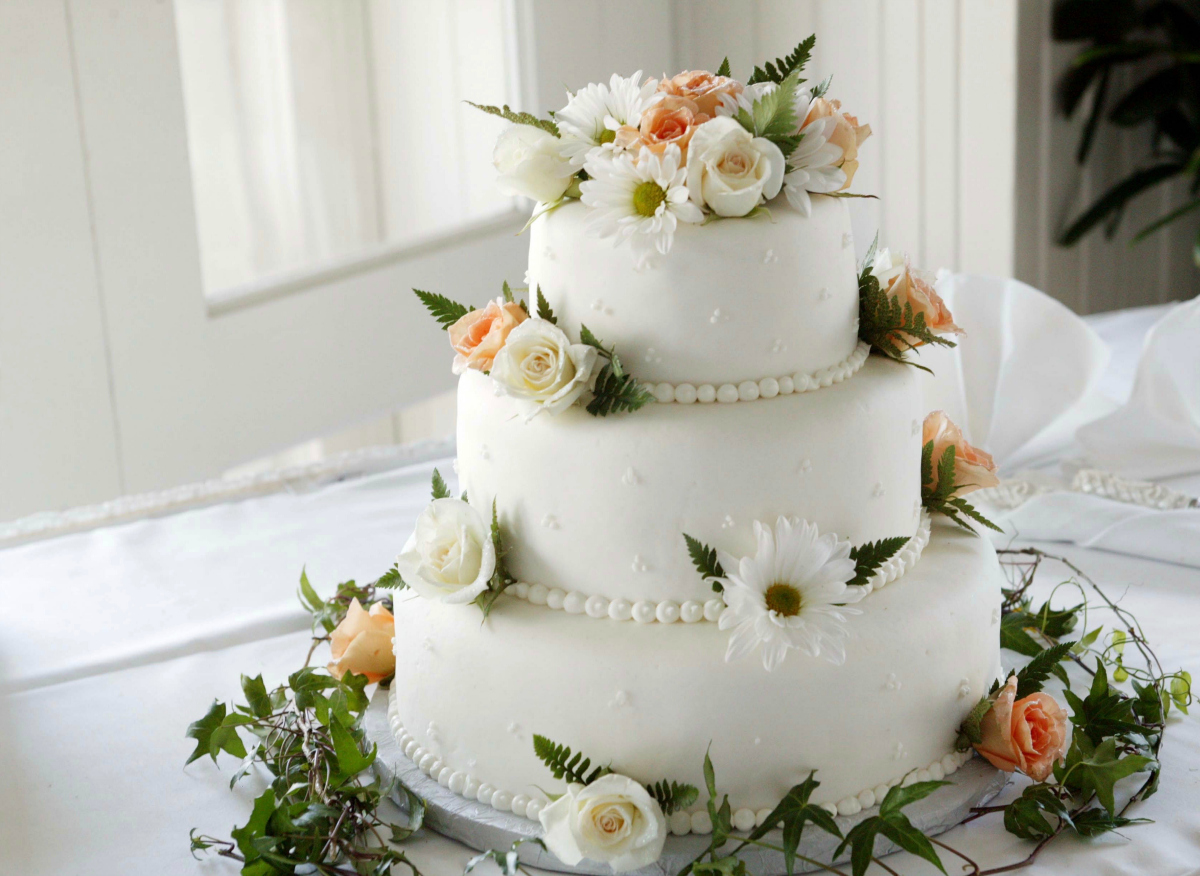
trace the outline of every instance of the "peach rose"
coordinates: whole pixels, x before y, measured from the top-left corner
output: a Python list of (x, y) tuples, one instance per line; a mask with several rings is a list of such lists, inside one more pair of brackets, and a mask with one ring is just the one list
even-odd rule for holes
[(1037, 782), (1043, 781), (1051, 774), (1054, 764), (1066, 753), (1068, 715), (1049, 694), (1037, 692), (1016, 701), (1017, 677), (1012, 675), (998, 695), (992, 707), (983, 717), (980, 727), (982, 741), (973, 747), (996, 767), (1007, 772), (1019, 770)]
[(809, 111), (801, 126), (806, 126), (817, 119), (831, 117), (835, 119), (835, 129), (828, 141), (843, 149), (843, 161), (840, 165), (846, 176), (846, 181), (841, 190), (845, 190), (849, 188), (859, 165), (857, 158), (858, 149), (872, 133), (869, 125), (859, 125), (856, 117), (841, 111), (840, 101), (816, 98), (811, 102)]
[[(955, 324), (951, 312), (924, 275), (913, 269), (907, 258), (897, 253), (893, 255), (890, 250), (884, 249), (878, 253), (872, 265), (872, 272), (879, 281), (881, 289), (890, 297), (897, 297), (900, 305), (910, 304), (915, 314), (923, 314), (926, 328), (937, 334), (963, 334), (962, 329)], [(924, 342), (900, 332), (903, 340), (913, 346), (921, 346)]]
[(392, 644), (394, 633), (394, 617), (381, 602), (373, 604), (369, 612), (363, 608), (357, 599), (353, 599), (344, 618), (331, 634), (331, 655), (333, 659), (328, 665), (329, 672), (340, 680), (347, 671), (366, 676), (369, 682), (376, 683), (393, 674), (395, 670), (395, 660)]
[(996, 466), (990, 454), (968, 443), (960, 430), (943, 411), (933, 411), (924, 419), (922, 445), (933, 442), (933, 469), (934, 483), (922, 485), (936, 487), (938, 463), (948, 446), (954, 445), (955, 450), (954, 475), (957, 486), (955, 494), (964, 495), (975, 490), (998, 485), (999, 480), (995, 473)]
[(448, 329), (451, 344), (456, 353), (453, 369), (455, 374), (460, 374), (468, 368), (486, 372), (491, 369), (495, 356), (503, 346), (511, 330), (529, 317), (519, 304), (498, 299), (489, 303), (484, 309), (471, 311), (460, 318)]
[(689, 99), (696, 104), (698, 112), (710, 117), (715, 117), (721, 94), (728, 94), (735, 98), (744, 90), (741, 83), (729, 77), (718, 76), (706, 71), (684, 71), (669, 79), (664, 75), (658, 86), (658, 90), (668, 95)]
[(696, 127), (709, 119), (709, 115), (699, 111), (696, 103), (686, 98), (669, 95), (643, 112), (639, 127), (622, 126), (616, 131), (615, 144), (620, 148), (637, 150), (644, 147), (659, 155), (663, 154), (669, 145), (674, 144), (680, 148), (682, 161), (686, 161), (687, 148)]

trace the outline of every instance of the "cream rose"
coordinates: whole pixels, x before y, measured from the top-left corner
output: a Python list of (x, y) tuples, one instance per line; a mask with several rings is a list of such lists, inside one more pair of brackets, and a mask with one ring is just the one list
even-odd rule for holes
[(572, 344), (566, 334), (548, 320), (533, 317), (512, 330), (493, 363), (491, 376), (509, 395), (532, 404), (529, 417), (544, 411), (556, 413), (573, 404), (590, 385), (597, 359), (597, 349), (583, 344)]
[[(872, 264), (872, 273), (879, 281), (881, 289), (890, 297), (897, 297), (900, 305), (910, 304), (915, 314), (923, 314), (926, 327), (936, 334), (963, 334), (963, 330), (954, 323), (952, 314), (925, 275), (913, 269), (907, 258), (900, 254), (893, 255), (887, 248), (877, 254)], [(905, 342), (913, 346), (921, 346), (924, 342), (900, 332)]]
[(329, 672), (339, 680), (348, 672), (366, 676), (369, 682), (376, 683), (392, 675), (395, 670), (395, 659), (392, 644), (394, 633), (394, 616), (381, 602), (373, 604), (368, 613), (356, 598), (351, 602), (346, 615), (331, 634), (331, 661), (328, 665)]
[(528, 197), (542, 203), (554, 202), (563, 196), (572, 183), (576, 171), (563, 151), (560, 139), (545, 131), (531, 125), (513, 124), (498, 137), (492, 161), (500, 174), (496, 183), (503, 194)]
[(923, 485), (937, 489), (938, 465), (948, 446), (955, 446), (954, 470), (955, 495), (964, 495), (973, 491), (998, 485), (1000, 480), (995, 474), (996, 466), (990, 454), (968, 443), (959, 427), (954, 424), (943, 411), (933, 411), (924, 419), (922, 445), (933, 442), (933, 482)]
[(1007, 772), (1019, 770), (1039, 783), (1050, 776), (1055, 764), (1066, 753), (1068, 716), (1052, 697), (1041, 691), (1016, 700), (1017, 676), (1011, 675), (980, 723), (982, 741), (974, 746), (992, 765)]
[(575, 866), (584, 858), (608, 864), (615, 874), (637, 869), (654, 863), (660, 857), (667, 834), (666, 820), (659, 805), (640, 784), (625, 776), (609, 774), (584, 787), (575, 786), (564, 795), (541, 811), (539, 817), (544, 830), (544, 841), (549, 851), (565, 864)]
[(860, 146), (872, 133), (869, 125), (859, 125), (856, 117), (841, 111), (840, 101), (815, 98), (810, 105), (809, 111), (802, 123), (803, 128), (818, 118), (834, 118), (835, 128), (828, 140), (843, 150), (843, 160), (840, 166), (847, 177), (842, 190), (848, 189), (858, 168), (857, 153)]
[(680, 148), (682, 158), (686, 160), (688, 144), (697, 126), (709, 120), (709, 116), (699, 111), (696, 103), (688, 99), (668, 95), (643, 113), (639, 127), (623, 126), (618, 129), (615, 136), (615, 146), (637, 152), (643, 147), (661, 156), (672, 143)]
[(485, 590), (495, 569), (496, 556), (488, 525), (478, 511), (464, 501), (446, 498), (434, 500), (418, 517), (415, 529), (397, 560), (398, 570), (408, 586), (424, 597), (452, 604), (469, 603)]
[(529, 317), (518, 303), (495, 299), (483, 309), (468, 312), (448, 328), (450, 343), (457, 354), (453, 364), (453, 372), (458, 375), (469, 368), (481, 371), (489, 371), (495, 357), (512, 329)]
[(735, 98), (744, 90), (741, 83), (729, 77), (715, 75), (707, 71), (684, 71), (668, 79), (664, 76), (657, 89), (669, 96), (682, 97), (694, 102), (699, 112), (711, 117), (716, 115), (716, 109), (721, 101), (721, 95), (726, 94)]
[(721, 116), (700, 125), (692, 135), (687, 158), (687, 186), (691, 199), (702, 207), (706, 205), (716, 214), (725, 217), (744, 216), (765, 199), (773, 198), (780, 190), (786, 168), (784, 156), (777, 146), (764, 138), (755, 138), (732, 118)]

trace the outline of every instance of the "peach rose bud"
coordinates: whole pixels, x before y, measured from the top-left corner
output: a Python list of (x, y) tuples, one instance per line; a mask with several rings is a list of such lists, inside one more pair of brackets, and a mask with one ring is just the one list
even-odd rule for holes
[[(902, 308), (906, 303), (911, 306), (915, 315), (923, 314), (925, 326), (934, 334), (964, 334), (963, 330), (955, 324), (950, 310), (924, 274), (912, 268), (907, 257), (885, 251), (873, 269), (880, 282), (881, 289), (889, 298), (895, 297)], [(906, 343), (914, 347), (921, 346), (926, 342), (902, 332), (898, 332)]]
[(817, 119), (832, 117), (835, 122), (835, 129), (829, 141), (843, 149), (843, 161), (841, 168), (845, 174), (846, 181), (841, 190), (849, 189), (859, 165), (857, 158), (858, 149), (872, 133), (870, 125), (859, 125), (857, 118), (850, 114), (841, 112), (841, 101), (816, 98), (812, 102), (809, 112), (804, 121), (802, 126), (809, 124)]
[(687, 146), (696, 127), (709, 119), (709, 115), (699, 111), (697, 104), (690, 99), (668, 95), (643, 113), (639, 127), (623, 126), (617, 130), (614, 143), (619, 147), (636, 151), (643, 147), (647, 148), (657, 155), (662, 155), (670, 144), (677, 145), (681, 151), (681, 160), (686, 162)]
[(485, 372), (490, 371), (495, 357), (504, 344), (510, 331), (529, 317), (519, 304), (498, 299), (489, 303), (484, 309), (471, 311), (458, 319), (448, 330), (451, 346), (457, 352), (452, 371), (459, 375), (469, 368)]
[(728, 94), (735, 98), (744, 90), (741, 83), (729, 77), (715, 75), (707, 71), (684, 71), (671, 78), (663, 77), (658, 87), (659, 91), (671, 96), (686, 98), (696, 104), (696, 112), (701, 113), (710, 118), (715, 117), (721, 94)]
[(1007, 772), (1018, 770), (1038, 782), (1044, 781), (1051, 773), (1056, 762), (1064, 756), (1068, 744), (1067, 735), (1068, 715), (1052, 697), (1040, 691), (1016, 700), (1017, 678), (1012, 674), (992, 706), (980, 723), (981, 741), (973, 747), (994, 766)]
[(933, 411), (925, 418), (923, 426), (922, 445), (933, 442), (933, 483), (922, 485), (937, 488), (938, 464), (947, 447), (955, 446), (954, 472), (957, 495), (964, 495), (973, 491), (998, 485), (999, 479), (995, 473), (996, 467), (991, 455), (966, 441), (960, 428), (955, 425), (943, 411)]
[(345, 617), (331, 634), (331, 655), (333, 659), (328, 665), (329, 673), (340, 679), (348, 672), (366, 676), (369, 682), (376, 683), (392, 675), (395, 670), (395, 659), (392, 644), (394, 633), (394, 617), (382, 603), (374, 603), (368, 613), (355, 597), (351, 603)]

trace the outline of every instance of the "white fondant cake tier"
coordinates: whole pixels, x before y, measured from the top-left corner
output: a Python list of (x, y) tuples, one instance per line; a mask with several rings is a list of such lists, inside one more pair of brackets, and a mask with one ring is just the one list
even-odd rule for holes
[(959, 723), (1000, 671), (998, 630), (1002, 577), (990, 543), (939, 523), (919, 567), (859, 605), (863, 613), (850, 619), (845, 664), (839, 667), (794, 651), (770, 674), (755, 655), (729, 664), (724, 661), (727, 634), (712, 624), (610, 625), (504, 597), (481, 628), (478, 612), (401, 593), (397, 595), (395, 648), (398, 672), (422, 683), (401, 685), (395, 691), (396, 718), (413, 752), (451, 788), (472, 790), (511, 807), (514, 800), (545, 799), (541, 789), (558, 790), (558, 785), (532, 752), (532, 734), (539, 733), (644, 782), (665, 778), (704, 786), (700, 767), (709, 744), (720, 787), (735, 808), (754, 812), (770, 807), (814, 768), (821, 783), (813, 801), (854, 808), (851, 797), (865, 802), (867, 789), (879, 789), (915, 770), (930, 770), (952, 750)]
[(588, 210), (580, 202), (569, 202), (532, 223), (528, 276), (531, 287), (539, 286), (561, 323), (577, 331), (581, 322), (617, 350), (632, 372), (645, 382), (720, 386), (826, 369), (843, 361), (856, 349), (859, 300), (851, 228), (846, 204), (832, 197), (813, 197), (811, 217), (805, 218), (779, 198), (761, 215), (747, 219), (714, 221), (702, 226), (679, 224), (669, 256), (639, 270), (627, 248), (614, 251), (613, 240), (594, 237), (585, 229)]
[(872, 355), (855, 377), (818, 391), (730, 405), (652, 404), (633, 414), (594, 418), (580, 408), (527, 420), (513, 399), (496, 393), (492, 380), (474, 371), (461, 376), (458, 395), (458, 464), (461, 483), (476, 507), (489, 507), (494, 497), (507, 533), (508, 569), (521, 582), (612, 599), (686, 602), (713, 598), (711, 587), (697, 575), (686, 550), (683, 532), (737, 556), (754, 553), (753, 520), (772, 522), (780, 515), (801, 517), (856, 544), (888, 537), (915, 535), (920, 518), (920, 391), (914, 370)]

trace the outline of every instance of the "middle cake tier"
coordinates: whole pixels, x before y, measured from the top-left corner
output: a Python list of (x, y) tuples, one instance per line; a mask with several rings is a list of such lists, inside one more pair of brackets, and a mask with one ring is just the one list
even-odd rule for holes
[(683, 602), (710, 599), (714, 594), (693, 568), (682, 533), (739, 557), (754, 553), (753, 521), (773, 523), (778, 516), (797, 516), (856, 544), (894, 536), (914, 536), (920, 522), (921, 396), (914, 370), (872, 355), (854, 378), (813, 392), (732, 404), (652, 404), (634, 413), (595, 419), (579, 407), (529, 420), (513, 399), (497, 394), (493, 381), (471, 370), (461, 377), (458, 394), (458, 470), (462, 484), (475, 507), (489, 507), (494, 498), (505, 531), (508, 569), (520, 582), (613, 599)]

